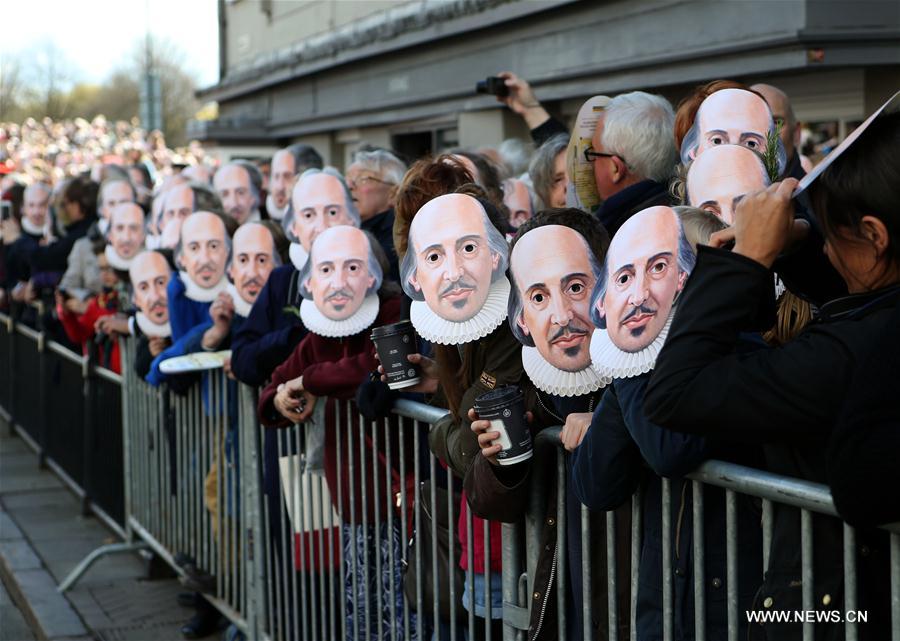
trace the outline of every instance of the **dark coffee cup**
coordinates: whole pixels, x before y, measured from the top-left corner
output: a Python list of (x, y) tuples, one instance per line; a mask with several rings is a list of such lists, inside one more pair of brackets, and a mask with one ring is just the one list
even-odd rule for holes
[(373, 329), (371, 333), (371, 339), (375, 345), (388, 385), (390, 389), (403, 389), (414, 385), (420, 382), (421, 376), (419, 367), (409, 361), (407, 357), (412, 354), (418, 353), (418, 343), (416, 334), (411, 322), (407, 320)]
[(499, 465), (510, 465), (532, 458), (532, 438), (525, 414), (524, 397), (520, 388), (516, 386), (507, 386), (490, 391), (476, 398), (474, 408), (480, 419), (492, 422), (490, 430), (500, 432), (500, 438), (494, 443), (499, 443), (503, 449), (495, 456)]

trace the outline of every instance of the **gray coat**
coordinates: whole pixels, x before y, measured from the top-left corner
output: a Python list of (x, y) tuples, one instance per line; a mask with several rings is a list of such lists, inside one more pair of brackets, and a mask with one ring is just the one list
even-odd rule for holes
[(102, 291), (102, 286), (97, 258), (93, 251), (90, 234), (77, 240), (73, 246), (67, 261), (68, 267), (58, 287), (68, 291), (74, 295), (83, 299)]

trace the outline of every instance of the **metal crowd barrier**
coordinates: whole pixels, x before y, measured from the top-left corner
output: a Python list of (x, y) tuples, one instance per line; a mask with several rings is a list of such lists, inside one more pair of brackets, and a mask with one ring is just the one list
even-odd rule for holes
[(34, 329), (5, 314), (0, 314), (0, 414), (38, 455), (42, 465), (54, 471), (82, 501), (84, 514), (93, 513), (118, 534), (124, 536), (124, 489), (121, 409), (122, 390), (120, 375), (97, 365), (92, 356), (83, 356), (52, 340), (42, 328)]
[[(167, 387), (152, 388), (133, 373), (133, 340), (122, 343), (122, 377), (101, 371), (6, 317), (0, 317), (0, 354), (10, 367), (0, 367), (0, 401), (22, 434), (60, 474), (75, 474), (90, 501), (99, 481), (93, 469), (120, 470), (124, 542), (96, 550), (60, 587), (66, 589), (102, 554), (150, 548), (187, 580), (199, 583), (212, 603), (252, 640), (283, 641), (331, 639), (526, 639), (531, 608), (546, 606), (546, 599), (532, 599), (544, 520), (555, 520), (558, 533), (551, 599), (557, 610), (555, 637), (566, 639), (575, 607), (583, 614), (583, 639), (638, 640), (635, 622), (644, 509), (640, 492), (618, 511), (597, 515), (580, 505), (580, 524), (567, 522), (565, 453), (559, 445), (559, 428), (545, 429), (537, 436), (529, 509), (518, 524), (502, 526), (502, 609), (491, 607), (491, 532), (486, 522), (477, 531), (471, 514), (461, 522), (469, 569), (474, 566), (474, 539), (483, 538), (486, 555), (481, 583), (485, 617), (476, 617), (471, 600), (477, 589), (475, 572), (460, 571), (459, 484), (427, 450), (427, 430), (446, 412), (411, 401), (397, 401), (391, 418), (370, 422), (361, 417), (351, 402), (320, 399), (320, 410), (309, 423), (278, 430), (261, 429), (256, 419), (256, 390), (228, 381), (221, 370), (208, 371), (182, 395)], [(726, 572), (724, 577), (729, 641), (736, 639), (743, 612), (738, 612), (737, 561), (742, 544), (737, 537), (737, 495), (756, 497), (761, 507), (762, 568), (767, 567), (775, 504), (799, 510), (803, 609), (813, 610), (813, 514), (836, 515), (827, 487), (719, 461), (709, 461), (689, 476), (693, 521), (693, 617), (696, 640), (709, 639), (704, 556), (704, 487), (721, 487), (725, 495)], [(119, 465), (109, 465), (113, 453), (97, 453), (98, 439), (78, 432), (67, 442), (56, 424), (58, 412), (85, 432), (110, 434), (118, 411), (122, 413)], [(858, 608), (855, 531), (844, 524), (844, 602), (831, 606), (850, 613)], [(662, 547), (662, 639), (672, 640), (675, 628), (672, 549)], [(892, 638), (900, 641), (900, 527), (890, 527)], [(662, 479), (662, 540), (670, 541), (681, 515), (671, 513), (672, 481)], [(579, 527), (583, 567), (567, 568), (567, 528)], [(68, 413), (46, 400), (73, 393), (64, 386), (81, 390), (82, 410)], [(584, 599), (571, 604), (569, 580), (580, 575)], [(606, 589), (605, 612), (592, 612), (594, 591)], [(121, 385), (120, 405), (98, 385)], [(846, 639), (858, 639), (860, 625), (847, 621)], [(803, 641), (813, 639), (814, 625), (802, 626)], [(107, 425), (91, 428), (87, 419), (102, 416)], [(68, 444), (77, 454), (67, 461), (61, 448)], [(503, 632), (490, 620), (500, 614)], [(21, 379), (36, 376), (37, 386)], [(591, 551), (602, 559), (594, 565)]]

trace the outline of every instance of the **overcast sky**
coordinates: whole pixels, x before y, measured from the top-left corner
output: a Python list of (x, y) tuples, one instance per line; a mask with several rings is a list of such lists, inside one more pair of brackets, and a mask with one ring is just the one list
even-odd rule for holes
[(40, 51), (43, 43), (50, 41), (63, 53), (77, 80), (99, 84), (117, 67), (133, 48), (135, 41), (142, 38), (148, 25), (151, 33), (172, 39), (184, 52), (186, 69), (195, 73), (201, 87), (216, 83), (218, 75), (217, 0), (14, 0), (4, 3), (2, 27), (0, 31), (0, 54), (28, 54)]

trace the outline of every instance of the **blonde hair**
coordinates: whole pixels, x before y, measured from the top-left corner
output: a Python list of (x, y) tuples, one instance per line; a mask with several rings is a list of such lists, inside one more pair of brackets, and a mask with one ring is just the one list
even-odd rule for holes
[(684, 233), (696, 254), (698, 245), (708, 245), (711, 235), (728, 227), (723, 220), (711, 212), (690, 206), (675, 206), (673, 208), (680, 218)]

